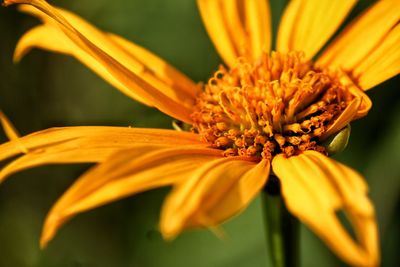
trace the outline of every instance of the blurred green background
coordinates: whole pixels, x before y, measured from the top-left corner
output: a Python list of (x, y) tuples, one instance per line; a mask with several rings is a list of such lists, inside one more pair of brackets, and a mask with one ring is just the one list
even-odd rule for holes
[[(172, 242), (164, 242), (157, 230), (159, 212), (163, 199), (168, 191), (166, 188), (143, 193), (94, 210), (78, 216), (61, 229), (59, 233), (46, 250), (40, 251), (38, 243), (44, 218), (52, 204), (89, 165), (85, 165), (41, 167), (14, 175), (0, 187), (0, 267), (7, 267), (137, 267), (174, 267), (187, 266), (196, 267), (213, 266), (218, 267), (271, 266), (266, 249), (260, 199), (255, 200), (246, 211), (223, 226), (228, 236), (227, 240), (220, 240), (207, 230), (186, 232)], [(12, 53), (18, 38), (38, 21), (19, 13), (13, 8), (0, 8), (0, 106), (23, 134), (55, 126), (86, 125), (105, 125), (170, 128), (171, 119), (157, 111), (139, 104), (125, 97), (72, 58), (36, 50), (31, 53), (18, 65), (12, 64)], [(205, 81), (221, 62), (205, 32), (194, 1), (182, 0), (95, 0), (55, 1), (51, 2), (75, 12), (104, 30), (120, 34), (153, 51), (197, 81)], [(395, 78), (377, 87), (368, 93), (375, 104), (368, 117), (352, 124), (352, 135), (348, 149), (336, 158), (361, 172), (370, 183), (370, 195), (376, 206), (381, 236), (383, 266), (400, 266), (398, 251), (400, 244), (399, 190), (400, 186), (400, 99), (399, 78)], [(325, 245), (306, 228), (301, 227), (301, 266), (343, 266)], [(286, 1), (271, 1), (275, 29)], [(351, 16), (359, 12), (371, 1), (361, 1)], [(1, 141), (7, 141), (2, 134)]]

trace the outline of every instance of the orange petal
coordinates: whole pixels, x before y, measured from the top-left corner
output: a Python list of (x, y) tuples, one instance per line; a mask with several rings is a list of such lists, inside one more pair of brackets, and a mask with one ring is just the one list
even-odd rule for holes
[(361, 103), (359, 107), (356, 116), (352, 119), (354, 120), (363, 117), (367, 115), (372, 106), (372, 102), (370, 98), (368, 96), (362, 89), (355, 85), (353, 81), (346, 73), (342, 72), (339, 76), (340, 82), (342, 85), (346, 86), (349, 91), (354, 97), (359, 98), (361, 99)]
[(136, 92), (127, 87), (111, 74), (103, 65), (77, 46), (65, 36), (65, 34), (53, 25), (45, 24), (46, 25), (41, 25), (34, 28), (25, 33), (20, 39), (16, 47), (14, 54), (14, 61), (17, 62), (33, 48), (38, 48), (58, 53), (68, 54), (72, 55), (89, 68), (113, 86), (128, 96), (140, 102), (149, 106), (153, 106), (153, 103), (137, 94)]
[(363, 89), (366, 90), (370, 89), (379, 84), (399, 74), (400, 72), (400, 51), (399, 47), (400, 41), (400, 26), (399, 24), (391, 30), (385, 38), (366, 58), (357, 65), (353, 72), (355, 78)]
[(254, 0), (250, 1), (244, 1), (245, 17), (245, 23), (248, 34), (249, 32), (249, 36), (251, 47), (251, 52), (253, 60), (255, 60), (260, 57), (262, 52), (269, 52), (271, 47), (271, 19), (268, 1), (264, 0)]
[(342, 129), (353, 120), (356, 116), (362, 101), (362, 99), (358, 97), (355, 97), (349, 104), (345, 109), (334, 122), (334, 123), (330, 125), (326, 131), (320, 136), (320, 140), (324, 140), (333, 134), (336, 133)]
[(189, 179), (184, 181), (175, 187), (173, 191), (168, 197), (164, 204), (161, 216), (160, 228), (164, 237), (169, 239), (173, 238), (186, 228), (199, 227), (211, 227), (220, 223), (245, 208), (261, 189), (265, 183), (269, 174), (269, 162), (263, 160), (258, 164), (238, 158), (223, 158), (205, 164), (196, 170)]
[[(15, 0), (11, 1), (5, 1), (6, 5), (16, 3), (32, 5), (42, 12), (29, 11), (41, 17), (45, 21), (51, 21), (56, 24), (70, 41), (74, 43), (76, 47), (70, 47), (70, 49), (79, 48), (103, 66), (110, 74), (127, 88), (132, 91), (147, 103), (150, 103), (165, 113), (173, 117), (186, 122), (191, 122), (190, 115), (194, 98), (182, 98), (186, 93), (182, 91), (173, 91), (177, 88), (170, 88), (164, 87), (159, 83), (155, 84), (157, 79), (154, 76), (150, 75), (145, 79), (139, 76), (146, 72), (147, 69), (141, 72), (136, 73), (135, 71), (142, 66), (129, 55), (112, 42), (102, 33), (84, 21), (69, 13), (54, 8), (43, 0)], [(154, 85), (162, 87), (157, 89)]]
[(288, 52), (293, 50), (298, 51), (304, 51), (307, 59), (311, 59), (316, 54), (335, 32), (358, 0), (342, 1), (330, 1), (308, 0), (292, 0), (287, 7), (281, 20), (280, 26), (278, 31), (277, 46), (278, 51), (283, 52)]
[[(116, 35), (103, 33), (75, 15), (61, 9), (56, 9), (65, 17), (76, 25), (80, 25), (79, 30), (87, 36), (101, 44), (101, 48), (141, 77), (158, 89), (163, 91), (173, 98), (178, 98), (183, 102), (192, 103), (191, 99), (195, 97), (199, 88), (191, 80), (161, 59), (143, 48)], [(35, 27), (23, 35), (19, 41), (15, 50), (14, 57), (14, 61), (18, 62), (24, 56), (33, 48), (39, 48), (50, 51), (74, 56), (76, 58), (119, 90), (131, 97), (147, 105), (151, 105), (134, 92), (122, 84), (112, 75), (107, 70), (103, 65), (74, 44), (52, 21), (44, 20), (45, 24)], [(19, 10), (37, 16), (43, 16), (43, 13), (39, 12), (31, 7), (23, 5)]]
[(193, 215), (192, 222), (193, 225), (203, 226), (212, 225), (216, 225), (232, 217), (247, 207), (249, 204), (262, 189), (266, 184), (270, 168), (270, 162), (263, 160), (255, 166), (249, 171), (244, 174), (232, 187), (228, 189), (229, 191), (223, 194), (218, 194), (218, 192), (212, 193), (207, 197), (197, 212)]
[[(89, 163), (102, 162), (108, 159), (113, 154), (122, 150), (118, 147), (84, 147), (80, 148), (78, 147), (66, 148), (69, 144), (64, 142), (64, 149), (61, 145), (31, 152), (19, 157), (8, 164), (0, 170), (0, 182), (2, 182), (12, 174), (31, 168), (44, 165), (55, 164)], [(147, 145), (145, 149), (164, 148), (169, 146), (153, 145)], [(131, 145), (128, 147), (137, 149), (141, 147), (140, 145)]]
[(197, 2), (205, 27), (219, 54), (228, 66), (234, 66), (238, 57), (243, 56), (249, 56), (254, 59), (258, 58), (263, 51), (269, 51), (271, 43), (271, 37), (270, 14), (268, 1), (262, 0), (243, 1), (237, 0), (228, 1), (222, 0), (198, 0)]
[(213, 149), (190, 149), (180, 148), (148, 150), (145, 145), (141, 148), (137, 148), (128, 150), (122, 150), (116, 153), (105, 162), (93, 168), (79, 178), (65, 193), (52, 208), (47, 217), (44, 226), (41, 241), (41, 246), (44, 247), (54, 236), (56, 232), (62, 224), (76, 214), (111, 202), (136, 193), (162, 186), (174, 184), (183, 179), (186, 179), (199, 165), (217, 158), (221, 156), (221, 151)]
[(326, 66), (339, 66), (345, 70), (350, 72), (357, 69), (358, 64), (359, 65), (375, 52), (373, 51), (378, 48), (384, 42), (392, 28), (399, 22), (400, 17), (399, 0), (387, 0), (385, 1), (378, 1), (370, 8), (360, 16), (353, 21), (336, 39), (323, 53), (316, 63)]
[(3, 112), (0, 109), (0, 123), (2, 126), (7, 137), (17, 145), (21, 153), (27, 153), (28, 151), (26, 147), (22, 145), (20, 141), (19, 140), (19, 134), (17, 130), (16, 130), (14, 126)]
[(11, 140), (15, 140), (19, 138), (19, 134), (18, 132), (10, 121), (5, 114), (1, 111), (0, 112), (0, 122), (2, 126), (7, 137)]
[(334, 180), (332, 180), (333, 184), (338, 188), (347, 207), (347, 211), (349, 218), (352, 222), (356, 231), (357, 238), (367, 253), (371, 263), (369, 266), (376, 266), (379, 260), (379, 242), (376, 222), (374, 216), (374, 208), (366, 195), (368, 191), (368, 186), (363, 178), (360, 174), (350, 168), (324, 156), (321, 157), (320, 154), (314, 151), (307, 151), (306, 154), (314, 160), (317, 164), (326, 166), (332, 174), (340, 170), (341, 175), (333, 176)]
[(20, 139), (0, 145), (0, 160), (4, 160), (21, 153), (20, 145), (27, 149), (29, 153), (15, 160), (5, 167), (0, 172), (0, 181), (2, 181), (9, 175), (18, 171), (36, 166), (47, 164), (64, 163), (101, 162), (105, 160), (113, 153), (122, 149), (131, 148), (141, 145), (145, 145), (149, 147), (171, 146), (204, 147), (204, 143), (200, 142), (197, 135), (185, 132), (178, 132), (170, 130), (112, 127), (89, 127), (76, 127), (54, 128), (34, 133), (20, 138)]
[[(77, 148), (104, 147), (127, 148), (133, 145), (142, 144), (167, 145), (172, 145), (176, 146), (183, 145), (205, 145), (199, 139), (198, 135), (186, 132), (179, 132), (172, 130), (123, 127), (91, 126), (79, 126), (73, 127), (52, 128), (33, 133), (29, 135), (20, 138), (21, 143), (29, 150), (40, 150), (50, 148), (56, 149), (58, 146), (60, 150), (68, 148)], [(0, 145), (0, 161), (19, 154), (20, 152), (13, 141)]]
[[(228, 1), (218, 0), (215, 2), (219, 1), (219, 7), (221, 10), (220, 16), (222, 16), (224, 20), (224, 24), (226, 28), (224, 28), (232, 39), (232, 45), (235, 49), (235, 57), (239, 56), (248, 55), (248, 51), (245, 50), (249, 48), (249, 37), (243, 21), (243, 8), (243, 1), (238, 0)], [(208, 25), (206, 21), (207, 17), (202, 18), (207, 30), (218, 51), (218, 46), (217, 42), (214, 42), (211, 31), (213, 31), (212, 26), (206, 26)], [(202, 12), (200, 5), (210, 5), (210, 3), (202, 3), (198, 0), (200, 12)], [(203, 1), (204, 2), (211, 2), (209, 0)], [(211, 27), (210, 29), (207, 27)]]
[[(367, 186), (360, 175), (351, 169), (315, 151), (307, 151), (299, 155), (286, 158), (283, 154), (275, 156), (272, 162), (273, 171), (280, 179), (282, 186), (282, 194), (286, 205), (289, 211), (307, 225), (341, 258), (350, 265), (359, 266), (377, 266), (379, 261), (377, 228), (373, 206), (367, 196)], [(337, 218), (336, 212), (341, 209), (347, 214), (357, 234), (358, 243), (353, 240)]]
[[(228, 66), (232, 66), (235, 64), (236, 60), (239, 55), (240, 47), (236, 46), (242, 44), (235, 44), (233, 40), (229, 30), (226, 24), (226, 20), (224, 16), (224, 3), (229, 1), (211, 0), (198, 0), (197, 2), (198, 6), (203, 22), (210, 37), (215, 46), (218, 53)], [(237, 24), (237, 19), (232, 22)], [(238, 31), (243, 31), (240, 26)]]
[(114, 42), (135, 59), (139, 62), (145, 67), (141, 75), (146, 77), (146, 75), (154, 75), (164, 83), (170, 87), (178, 89), (173, 90), (173, 95), (186, 94), (194, 98), (201, 90), (201, 88), (185, 75), (169, 64), (164, 60), (142, 47), (120, 36), (108, 32), (107, 36)]

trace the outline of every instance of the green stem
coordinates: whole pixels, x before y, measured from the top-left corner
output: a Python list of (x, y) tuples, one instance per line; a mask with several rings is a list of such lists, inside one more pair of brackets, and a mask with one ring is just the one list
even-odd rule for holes
[(299, 257), (299, 222), (292, 216), (290, 214), (285, 207), (281, 196), (279, 182), (276, 177), (270, 175), (270, 181), (267, 185), (263, 193), (263, 199), (265, 215), (266, 232), (268, 244), (272, 261), (274, 267), (296, 267), (300, 266)]

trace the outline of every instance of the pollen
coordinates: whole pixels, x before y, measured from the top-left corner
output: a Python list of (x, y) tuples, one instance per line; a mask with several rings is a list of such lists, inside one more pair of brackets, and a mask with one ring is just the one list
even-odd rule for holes
[(320, 137), (343, 111), (354, 97), (344, 85), (342, 85), (333, 71), (319, 68), (310, 61), (305, 60), (301, 52), (290, 52), (286, 54), (274, 52), (270, 54), (264, 54), (255, 62), (251, 62), (244, 58), (239, 58), (235, 66), (230, 69), (220, 66), (213, 76), (204, 87), (197, 99), (195, 110), (192, 114), (193, 125), (193, 131), (201, 135), (202, 140), (207, 142), (213, 147), (223, 150), (226, 156), (244, 156), (271, 159), (275, 154), (284, 153), (289, 157), (305, 150), (315, 150), (325, 154), (325, 149), (321, 144)]

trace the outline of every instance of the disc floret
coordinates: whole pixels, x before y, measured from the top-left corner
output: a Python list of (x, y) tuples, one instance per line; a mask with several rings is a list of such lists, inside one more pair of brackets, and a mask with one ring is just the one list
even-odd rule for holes
[(305, 150), (315, 150), (325, 153), (324, 147), (320, 145), (320, 137), (348, 105), (353, 98), (345, 86), (341, 84), (335, 73), (326, 69), (319, 68), (310, 61), (305, 60), (302, 54), (298, 52), (291, 52), (287, 54), (273, 52), (269, 54), (263, 54), (261, 58), (255, 62), (251, 62), (241, 57), (235, 66), (229, 70), (221, 65), (219, 69), (204, 87), (204, 91), (198, 97), (195, 110), (192, 115), (194, 131), (200, 134), (202, 139), (217, 148), (223, 149), (226, 156), (240, 156), (259, 157), (270, 159), (276, 154), (282, 152), (289, 156), (295, 155)]

